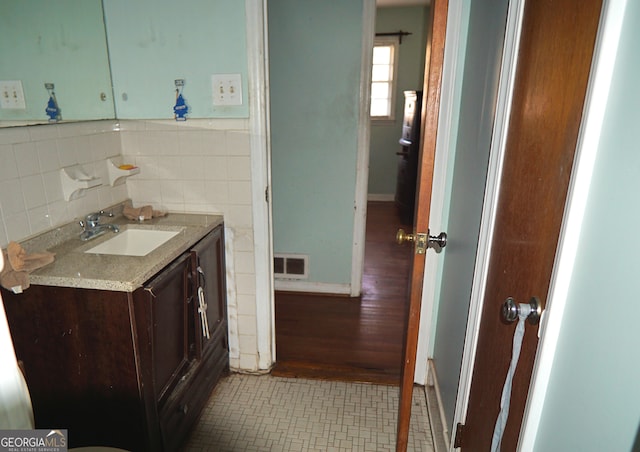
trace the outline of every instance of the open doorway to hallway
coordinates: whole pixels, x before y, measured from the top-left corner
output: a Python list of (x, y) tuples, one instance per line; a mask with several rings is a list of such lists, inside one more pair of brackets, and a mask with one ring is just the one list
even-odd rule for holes
[(394, 240), (397, 229), (403, 226), (394, 202), (369, 202), (368, 207), (362, 296), (354, 298), (334, 295), (275, 292), (277, 361), (273, 374), (281, 376), (330, 379), (397, 385), (400, 380), (404, 328), (406, 313), (409, 268), (411, 260), (411, 247), (399, 247)]
[[(361, 142), (357, 132), (369, 124), (353, 123), (353, 103), (358, 96), (334, 96), (361, 66), (352, 54), (341, 63), (345, 48), (362, 53), (362, 36), (343, 35), (354, 28), (342, 18), (347, 14), (367, 16), (367, 33), (374, 33), (372, 11), (352, 11), (354, 4), (345, 1), (343, 14), (327, 14), (326, 6), (315, 2), (294, 2), (282, 0), (269, 4), (269, 35), (270, 57), (274, 253), (308, 255), (310, 273), (307, 280), (277, 278), (275, 301), (276, 374), (287, 371), (293, 360), (299, 365), (288, 374), (301, 376), (302, 368), (356, 377), (361, 372), (373, 374), (379, 380), (399, 382), (409, 259), (402, 263), (407, 266), (403, 275), (391, 256), (409, 251), (395, 245), (395, 235), (400, 223), (393, 203), (403, 122), (404, 90), (422, 89), (429, 8), (388, 8), (389, 18), (377, 32), (410, 31), (399, 46), (397, 98), (394, 118), (378, 123), (376, 133), (371, 126), (370, 146), (363, 146), (372, 158), (363, 160), (358, 153), (358, 167), (386, 173), (386, 180), (380, 184), (375, 174), (369, 176), (371, 200), (386, 202), (368, 204), (364, 254), (362, 231), (367, 183), (359, 183), (361, 171), (354, 168), (353, 147)], [(335, 81), (327, 92), (325, 84), (354, 63), (354, 71)], [(306, 96), (291, 96), (291, 89), (303, 79)], [(391, 222), (377, 216), (376, 205), (395, 216)], [(375, 236), (384, 238), (382, 251), (374, 252), (371, 243)], [(316, 58), (309, 60), (307, 53), (300, 55), (300, 48), (311, 49)], [(374, 156), (374, 147), (381, 150), (383, 161)], [(318, 359), (314, 346), (321, 347), (324, 354)], [(340, 46), (329, 44), (340, 34)], [(354, 228), (354, 186), (355, 182), (356, 224)], [(356, 299), (343, 294), (357, 295), (361, 286), (363, 293)], [(392, 265), (376, 270), (383, 261)], [(379, 260), (371, 262), (372, 252)], [(337, 339), (351, 339), (346, 344)], [(327, 24), (329, 17), (337, 23)], [(358, 180), (350, 180), (357, 172)], [(359, 279), (362, 268), (362, 286)]]

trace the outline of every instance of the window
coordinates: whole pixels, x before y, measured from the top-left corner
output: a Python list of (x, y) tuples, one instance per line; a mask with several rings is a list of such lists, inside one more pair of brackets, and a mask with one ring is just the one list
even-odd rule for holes
[(377, 38), (374, 44), (372, 64), (372, 75), (371, 98), (370, 115), (372, 119), (386, 120), (390, 120), (394, 119), (395, 105), (395, 95), (397, 59), (397, 52), (398, 44), (396, 39), (383, 39)]

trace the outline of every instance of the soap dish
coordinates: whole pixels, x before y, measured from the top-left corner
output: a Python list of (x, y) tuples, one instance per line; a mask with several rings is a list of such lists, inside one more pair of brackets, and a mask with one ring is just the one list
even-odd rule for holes
[(140, 168), (135, 166), (131, 168), (127, 169), (122, 169), (111, 159), (107, 160), (107, 166), (110, 186), (115, 186), (124, 183), (127, 177), (140, 173)]
[(61, 182), (64, 198), (68, 201), (77, 199), (84, 196), (87, 189), (88, 189), (102, 185), (101, 178), (89, 176), (82, 167), (81, 165), (74, 165), (60, 169)]

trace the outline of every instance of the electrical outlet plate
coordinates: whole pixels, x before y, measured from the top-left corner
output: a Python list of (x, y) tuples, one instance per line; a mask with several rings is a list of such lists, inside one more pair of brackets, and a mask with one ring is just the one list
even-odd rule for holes
[(242, 105), (242, 91), (241, 74), (213, 74), (212, 78), (213, 106), (219, 106)]
[(0, 108), (5, 109), (26, 109), (26, 105), (21, 80), (14, 80), (12, 81), (0, 81)]

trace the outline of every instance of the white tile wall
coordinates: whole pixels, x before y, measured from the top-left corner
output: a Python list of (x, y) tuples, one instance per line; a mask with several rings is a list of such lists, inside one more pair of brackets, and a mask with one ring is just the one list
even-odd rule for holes
[[(0, 247), (5, 247), (9, 241), (17, 241), (79, 218), (90, 212), (121, 201), (127, 198), (126, 186), (110, 187), (107, 182), (106, 158), (120, 154), (120, 140), (116, 121), (94, 121), (72, 124), (53, 124), (0, 129)], [(102, 177), (105, 185), (87, 192), (85, 197), (69, 202), (63, 199), (59, 169), (74, 164), (82, 164), (89, 175)]]
[(141, 173), (127, 180), (128, 193), (135, 206), (150, 204), (157, 208), (175, 212), (196, 213), (218, 213), (224, 215), (227, 234), (233, 242), (227, 249), (234, 256), (228, 256), (227, 262), (228, 284), (233, 285), (228, 292), (228, 301), (230, 328), (231, 367), (246, 370), (257, 370), (257, 348), (255, 286), (255, 270), (253, 244), (250, 137), (247, 120), (190, 120), (185, 122), (165, 121), (120, 121), (123, 160), (141, 167)]
[[(232, 243), (228, 248), (233, 254), (228, 260), (230, 331), (231, 367), (244, 370), (257, 370), (256, 319), (256, 290), (253, 245), (250, 138), (247, 119), (192, 120), (182, 123), (171, 121), (103, 121), (8, 128), (0, 128), (0, 247), (5, 247), (10, 240), (17, 241), (51, 228), (79, 219), (88, 213), (131, 198), (135, 206), (150, 204), (155, 208), (174, 212), (223, 214)], [(88, 191), (85, 197), (69, 202), (64, 200), (59, 175), (60, 168), (81, 163), (89, 175), (102, 177), (106, 184)], [(141, 167), (140, 174), (128, 178), (126, 184), (109, 187), (106, 162), (112, 156)]]

